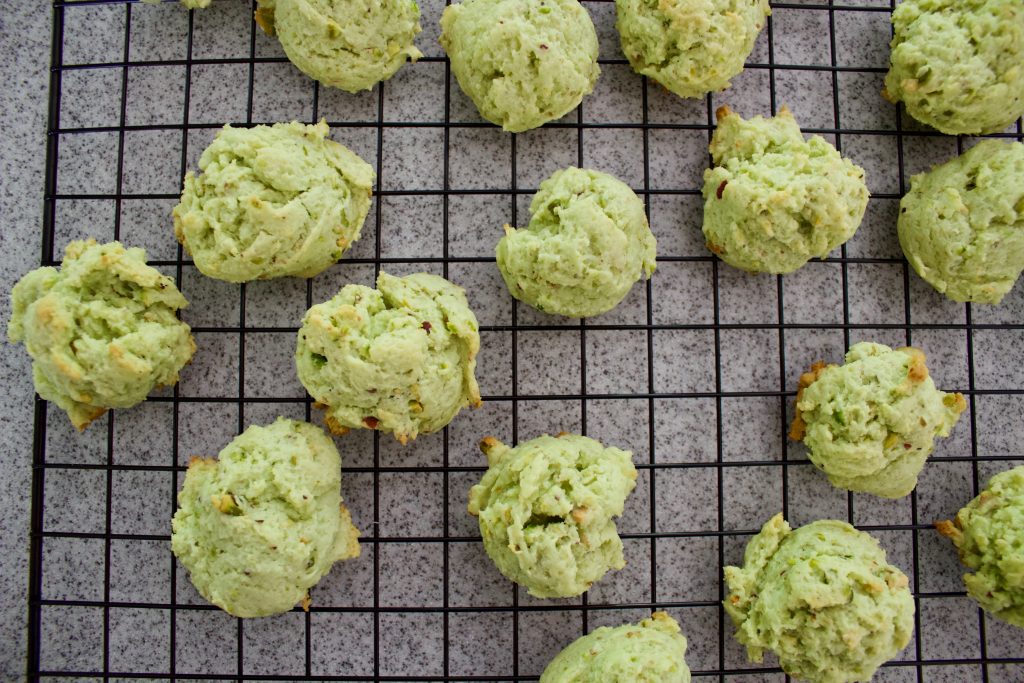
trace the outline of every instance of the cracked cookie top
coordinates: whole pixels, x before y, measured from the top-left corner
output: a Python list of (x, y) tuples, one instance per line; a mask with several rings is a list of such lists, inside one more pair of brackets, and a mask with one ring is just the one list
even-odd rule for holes
[(569, 597), (581, 594), (610, 569), (620, 569), (626, 564), (614, 519), (622, 514), (626, 498), (635, 486), (636, 471), (631, 460), (632, 454), (583, 436), (564, 434), (554, 437), (546, 435), (521, 443), (512, 449), (490, 437), (480, 443), (490, 465), (480, 483), (471, 488), (468, 511), (478, 517), (485, 550), (505, 577), (526, 587), (536, 597)]

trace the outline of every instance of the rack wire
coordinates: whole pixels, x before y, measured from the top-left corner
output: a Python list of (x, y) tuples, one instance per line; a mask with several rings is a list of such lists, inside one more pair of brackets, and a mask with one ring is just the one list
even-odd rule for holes
[[(196, 430), (232, 434), (279, 411), (315, 420), (308, 395), (288, 391), (264, 351), (293, 336), (298, 320), (247, 323), (269, 309), (257, 285), (203, 289), (186, 254), (159, 249), (151, 264), (173, 274), (194, 308), (215, 307), (193, 327), (202, 347), (222, 349), (235, 370), (220, 381), (214, 366), (197, 363), (190, 380), (150, 398), (155, 424), (135, 419), (144, 409), (113, 412), (82, 436), (70, 435), (62, 415), (36, 396), (33, 455), (28, 674), (29, 680), (160, 680), (533, 681), (553, 653), (596, 626), (634, 620), (655, 609), (669, 609), (690, 639), (689, 661), (698, 680), (773, 681), (786, 679), (774, 663), (746, 664), (720, 606), (724, 588), (716, 579), (760, 523), (779, 509), (800, 524), (822, 515), (842, 517), (879, 536), (895, 561), (911, 574), (917, 609), (914, 641), (876, 681), (1024, 681), (1024, 636), (986, 617), (964, 595), (951, 551), (935, 541), (930, 521), (969, 500), (990, 474), (1022, 461), (1024, 392), (1021, 287), (999, 310), (946, 304), (919, 284), (893, 246), (891, 213), (921, 156), (940, 160), (953, 139), (920, 128), (879, 99), (872, 122), (849, 109), (887, 69), (841, 59), (846, 41), (872, 33), (856, 22), (887, 21), (895, 0), (851, 0), (847, 3), (779, 2), (747, 69), (774, 113), (802, 77), (822, 88), (803, 111), (833, 111), (828, 125), (806, 126), (867, 166), (879, 144), (895, 149), (895, 184), (872, 190), (882, 247), (862, 246), (867, 227), (815, 270), (825, 279), (737, 278), (734, 272), (675, 233), (699, 232), (699, 176), (686, 184), (665, 171), (664, 146), (711, 139), (715, 107), (731, 95), (712, 95), (672, 121), (658, 88), (639, 76), (640, 115), (608, 121), (586, 115), (595, 98), (544, 129), (576, 143), (572, 164), (593, 165), (591, 155), (640, 141), (639, 165), (626, 163), (662, 243), (659, 272), (630, 296), (627, 313), (582, 322), (542, 317), (506, 299), (480, 329), (507, 359), (507, 371), (493, 358), (482, 371), (488, 408), (457, 421), (403, 458), (375, 433), (338, 441), (346, 464), (344, 493), (364, 533), (360, 568), (342, 564), (313, 592), (313, 607), (269, 620), (235, 621), (189, 593), (188, 580), (168, 551), (168, 521), (190, 446), (205, 439)], [(248, 3), (219, 0), (202, 13), (119, 0), (55, 0), (41, 265), (59, 264), (59, 244), (80, 229), (71, 214), (81, 211), (91, 237), (171, 243), (167, 213), (139, 228), (135, 203), (173, 204), (178, 192), (139, 189), (133, 155), (143, 135), (173, 139), (178, 182), (220, 123), (193, 120), (197, 70), (230, 69), (247, 83), (237, 125), (274, 122), (256, 116), (257, 70), (288, 64), (256, 30)], [(578, 600), (537, 602), (494, 576), (461, 509), (468, 486), (485, 469), (466, 444), (496, 427), (507, 441), (529, 438), (559, 423), (638, 451), (639, 484), (621, 526), (630, 565)], [(468, 236), (460, 202), (486, 202), (515, 225), (537, 183), (523, 181), (526, 162), (550, 148), (526, 136), (507, 136), (508, 182), (467, 188), (453, 183), (454, 152), (491, 153), (473, 134), (492, 126), (459, 114), (459, 94), (443, 54), (434, 48), (415, 68), (443, 69), (443, 117), (396, 117), (389, 103), (395, 80), (343, 103), (366, 114), (332, 121), (324, 100), (336, 96), (308, 80), (308, 121), (326, 115), (334, 133), (367, 141), (363, 156), (376, 156), (376, 210), (357, 249), (319, 279), (288, 286), (270, 302), (301, 312), (342, 282), (388, 270), (430, 269), (457, 280), (494, 262), (493, 256), (452, 247)], [(970, 407), (954, 438), (933, 456), (917, 493), (892, 505), (829, 490), (786, 435), (798, 372), (826, 348), (835, 362), (850, 343), (865, 338), (942, 348), (937, 360), (960, 368), (939, 374), (944, 389), (964, 392)], [(440, 204), (439, 225), (430, 225), (428, 254), (390, 254), (382, 205), (391, 200)], [(442, 136), (440, 187), (411, 186), (405, 170), (385, 163), (395, 131)], [(137, 76), (163, 66), (182, 71), (180, 108), (140, 124), (129, 107)], [(247, 47), (240, 55), (196, 55), (200, 25), (230, 8)], [(111, 187), (67, 188), (65, 177), (106, 178), (92, 147), (98, 139), (113, 143)], [(604, 34), (602, 69), (626, 71), (625, 59), (607, 56), (612, 0), (584, 0)], [(537, 359), (576, 367), (570, 387), (538, 377)], [(158, 20), (182, 27), (167, 44), (151, 22), (139, 29), (142, 14), (172, 9)], [(435, 588), (394, 598), (389, 582), (395, 573)], [(777, 57), (795, 26), (802, 26), (804, 61)], [(422, 2), (424, 28), (435, 22), (445, 2)], [(816, 315), (815, 295), (836, 302), (833, 318)], [(1001, 137), (1024, 140), (1020, 121)], [(261, 376), (282, 392), (253, 390)], [(692, 278), (691, 288), (668, 286), (679, 275)], [(220, 309), (237, 300), (237, 322)], [(546, 341), (568, 339), (545, 357)], [(486, 276), (470, 298), (485, 298)], [(96, 221), (90, 205), (110, 210)]]

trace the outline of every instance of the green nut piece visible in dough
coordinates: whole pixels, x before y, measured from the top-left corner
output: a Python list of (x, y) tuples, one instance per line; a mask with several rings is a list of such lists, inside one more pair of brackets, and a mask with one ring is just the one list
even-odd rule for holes
[(37, 394), (65, 410), (74, 426), (81, 431), (110, 408), (127, 408), (142, 402), (155, 387), (175, 385), (181, 368), (190, 360), (196, 348), (188, 326), (175, 315), (188, 304), (172, 279), (146, 264), (146, 252), (140, 248), (125, 249), (119, 242), (100, 244), (90, 240), (71, 242), (66, 249), (61, 270), (46, 266), (27, 273), (12, 289), (8, 335), (10, 342), (23, 342), (33, 361), (33, 377)]
[(577, 0), (465, 0), (447, 7), (442, 16), (440, 41), (451, 62), (451, 68), (463, 92), (472, 100), (483, 117), (510, 132), (522, 132), (559, 118), (575, 108), (593, 89), (599, 75), (597, 34), (589, 15)]
[(531, 219), (527, 228), (517, 229), (507, 226), (496, 250), (497, 264), (511, 295), (545, 312), (575, 317), (594, 316), (611, 310), (624, 298), (637, 280), (652, 274), (656, 267), (656, 240), (648, 225), (643, 203), (629, 187), (612, 176), (596, 171), (571, 167), (557, 172), (542, 183), (531, 204)]
[(319, 427), (280, 417), (269, 426), (251, 426), (222, 449), (217, 459), (192, 458), (178, 500), (179, 507), (172, 520), (171, 550), (190, 574), (192, 583), (203, 597), (236, 617), (271, 616), (291, 609), (299, 602), (307, 610), (310, 603), (308, 592), (331, 568), (333, 562), (359, 556), (358, 533), (340, 496), (341, 459), (335, 446)]
[(793, 531), (780, 514), (768, 521), (746, 547), (743, 567), (725, 567), (725, 580), (730, 592), (723, 603), (736, 628), (736, 639), (747, 648), (749, 660), (761, 663), (765, 649), (775, 652), (785, 673), (811, 683), (848, 683), (870, 680), (878, 667), (906, 647), (913, 633), (915, 607), (906, 576), (899, 569), (887, 563), (885, 553), (874, 538), (842, 521), (820, 520)]
[(424, 55), (414, 46), (414, 37), (421, 32), (419, 8), (415, 0), (259, 0), (255, 20), (267, 34), (277, 36), (289, 60), (302, 72), (325, 85), (352, 93), (372, 89), (374, 85), (391, 77), (408, 61), (414, 62)]
[(795, 271), (813, 257), (823, 258), (854, 235), (865, 213), (869, 195), (862, 169), (843, 157), (833, 146), (817, 135), (806, 141), (791, 113), (784, 106), (774, 118), (755, 117), (746, 121), (725, 106), (717, 111), (718, 124), (710, 148), (715, 166), (704, 172), (703, 196), (705, 201), (703, 227), (708, 249), (732, 266), (746, 271), (782, 274)]
[(314, 126), (295, 122), (245, 128), (224, 127), (199, 159), (200, 175), (186, 174), (180, 203), (173, 210), (176, 237), (191, 255), (198, 269), (209, 277), (234, 282), (289, 276), (312, 277), (336, 262), (359, 236), (369, 208), (375, 175), (371, 167), (353, 152), (326, 137), (330, 130), (324, 120)]
[(479, 388), (474, 374), (480, 343), (478, 321), (469, 307), (463, 289), (438, 276), (423, 272), (399, 278), (380, 272), (376, 289), (354, 284), (346, 285), (334, 298), (308, 309), (299, 332), (295, 357), (300, 381), (326, 412), (326, 421), (333, 433), (343, 434), (351, 428), (368, 428), (391, 433), (403, 444), (421, 434), (436, 432), (446, 426), (463, 407), (480, 405)]
[(1024, 628), (1024, 466), (1020, 466), (993, 476), (982, 493), (959, 511), (954, 520), (935, 523), (938, 531), (952, 540), (964, 565), (974, 572), (962, 576), (968, 592), (987, 612), (1012, 625)]
[(676, 621), (664, 612), (656, 612), (638, 624), (626, 624), (615, 628), (601, 627), (578, 639), (564, 649), (548, 664), (540, 678), (540, 683), (689, 683), (692, 677), (684, 659), (687, 643)]
[(481, 481), (470, 490), (468, 511), (478, 519), (485, 550), (504, 576), (528, 589), (530, 594), (540, 598), (571, 597), (583, 593), (609, 570), (624, 568), (623, 547), (613, 519), (623, 513), (625, 499), (634, 488), (637, 474), (629, 453), (583, 436), (565, 434), (555, 437), (544, 435), (510, 448), (490, 436), (480, 443), (490, 466)]
[(967, 405), (960, 393), (950, 394), (938, 390), (928, 373), (924, 353), (913, 347), (893, 349), (880, 344), (860, 342), (849, 349), (843, 366), (816, 364), (800, 378), (794, 419), (789, 437), (804, 442), (814, 465), (825, 473), (834, 486), (853, 491), (870, 493), (887, 498), (901, 498), (912, 491), (928, 456), (933, 450), (935, 437), (947, 437)]
[(637, 73), (650, 77), (680, 97), (697, 98), (729, 87), (731, 78), (740, 73), (770, 12), (768, 0), (662, 0), (658, 3), (647, 0), (616, 0), (617, 18), (616, 27), (620, 35), (622, 50)]
[(939, 292), (956, 301), (998, 304), (1013, 287), (1024, 268), (1024, 143), (985, 140), (957, 158), (911, 178), (911, 190), (902, 198), (898, 226), (899, 240), (907, 259), (919, 275)]
[(884, 96), (892, 102), (903, 101), (907, 111), (912, 117), (947, 134), (973, 134), (997, 132), (1007, 127), (1024, 113), (1024, 4), (1019, 0), (903, 0), (892, 13), (894, 33), (891, 43), (890, 69), (885, 78)]

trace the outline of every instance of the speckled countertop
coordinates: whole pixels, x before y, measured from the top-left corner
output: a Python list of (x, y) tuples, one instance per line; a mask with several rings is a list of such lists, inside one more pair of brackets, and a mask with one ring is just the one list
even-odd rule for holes
[[(926, 133), (878, 96), (888, 56), (888, 0), (853, 0), (831, 8), (809, 0), (780, 4), (733, 89), (705, 101), (683, 101), (646, 84), (621, 61), (611, 1), (586, 0), (601, 38), (603, 73), (594, 93), (560, 123), (514, 137), (484, 125), (453, 81), (446, 108), (446, 66), (436, 39), (443, 0), (423, 0), (423, 61), (403, 69), (383, 90), (354, 96), (319, 88), (284, 61), (276, 41), (252, 31), (248, 0), (220, 0), (190, 16), (175, 3), (151, 6), (104, 0), (65, 4), (54, 257), (70, 239), (119, 237), (177, 273), (170, 219), (183, 159), (191, 168), (220, 123), (247, 119), (250, 48), (254, 55), (252, 121), (328, 118), (335, 137), (379, 169), (382, 192), (361, 239), (341, 263), (314, 279), (233, 286), (204, 278), (188, 263), (181, 265), (181, 288), (192, 304), (183, 317), (197, 329), (198, 354), (181, 376), (177, 414), (170, 391), (75, 434), (58, 410), (47, 414), (40, 616), (41, 670), (85, 673), (55, 680), (127, 680), (144, 673), (153, 681), (198, 674), (235, 680), (256, 674), (297, 681), (305, 675), (494, 680), (536, 676), (554, 653), (588, 628), (638, 619), (655, 603), (668, 604), (690, 641), (688, 662), (711, 681), (783, 681), (772, 659), (752, 671), (720, 618), (720, 562), (735, 563), (750, 532), (781, 508), (795, 525), (823, 517), (847, 518), (875, 533), (920, 594), (918, 638), (875, 680), (1024, 682), (1024, 633), (983, 617), (962, 593), (956, 556), (927, 525), (954, 513), (989, 474), (1024, 461), (1024, 286), (998, 308), (952, 305), (906, 270), (893, 231), (898, 201), (909, 175), (957, 154), (957, 139)], [(313, 591), (314, 610), (243, 623), (206, 608), (168, 552), (166, 536), (180, 470), (191, 454), (214, 454), (245, 424), (306, 415), (305, 394), (290, 369), (294, 329), (309, 300), (322, 301), (347, 282), (371, 283), (378, 255), (389, 272), (441, 271), (466, 288), (483, 330), (479, 373), (485, 407), (457, 417), (446, 434), (422, 438), (406, 449), (361, 431), (338, 440), (345, 466), (343, 494), (366, 541), (361, 559), (339, 566)], [(580, 431), (634, 451), (641, 475), (621, 523), (629, 566), (597, 583), (585, 600), (537, 601), (503, 581), (484, 556), (464, 500), (484, 461), (473, 444), (490, 433), (507, 442), (561, 430)], [(698, 188), (707, 157), (710, 112), (724, 103), (748, 117), (787, 103), (804, 128), (822, 133), (865, 169), (873, 196), (863, 225), (844, 250), (784, 278), (748, 276), (713, 261), (702, 245)], [(864, 339), (922, 346), (939, 387), (970, 393), (971, 410), (937, 450), (914, 497), (891, 502), (833, 490), (783, 434), (798, 375), (812, 360), (839, 361), (847, 344)], [(612, 313), (581, 324), (513, 305), (490, 259), (503, 222), (525, 221), (531, 189), (557, 168), (580, 162), (616, 174), (646, 196), (659, 246), (659, 272)], [(51, 10), (44, 0), (14, 0), (0, 17), (4, 76), (0, 254), (5, 290), (40, 258)], [(0, 469), (0, 680), (24, 676), (32, 403), (27, 359), (22, 348), (3, 345), (4, 468)]]
[[(0, 314), (6, 327), (10, 308), (6, 293), (27, 268), (39, 264), (43, 207), (48, 73), (50, 58), (50, 4), (34, 0), (16, 0), (6, 5), (0, 17), (0, 62), (5, 86), (0, 93), (0, 120), (4, 121), (4, 140), (0, 155), (0, 213), (3, 217), (0, 233), (0, 285)], [(0, 411), (4, 423), (0, 436), (0, 450), (4, 455), (4, 464), (0, 471), (0, 679), (13, 682), (25, 676), (29, 528), (33, 395), (29, 361), (22, 348), (0, 343), (0, 376), (4, 389), (0, 398)]]

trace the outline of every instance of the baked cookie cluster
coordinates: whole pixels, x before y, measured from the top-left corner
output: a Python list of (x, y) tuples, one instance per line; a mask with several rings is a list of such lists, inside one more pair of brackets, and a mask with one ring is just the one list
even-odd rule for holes
[[(309, 423), (281, 418), (267, 426), (249, 426), (214, 458), (192, 459), (171, 522), (171, 547), (203, 597), (235, 617), (260, 617), (311, 606), (310, 590), (337, 562), (359, 555), (358, 532), (341, 497), (341, 456), (329, 435)], [(377, 178), (369, 163), (329, 137), (328, 125), (290, 122), (244, 127), (224, 126), (184, 179), (180, 201), (171, 214), (175, 237), (203, 275), (232, 283), (287, 277), (311, 278), (334, 266), (361, 236)], [(297, 320), (295, 371), (335, 436), (361, 428), (392, 434), (401, 444), (444, 429), (466, 408), (481, 405), (476, 366), (481, 344), (478, 321), (461, 286), (437, 274), (380, 274), (373, 287), (350, 282)], [(876, 538), (841, 521), (818, 519), (794, 530), (779, 513), (748, 541), (742, 565), (724, 567), (726, 610), (752, 662), (773, 651), (787, 674), (816, 683), (863, 682), (907, 646), (914, 629), (914, 601), (906, 575), (888, 561)], [(83, 429), (108, 409), (136, 406), (156, 387), (173, 385), (196, 349), (190, 328), (177, 317), (187, 303), (173, 280), (148, 265), (144, 250), (84, 241), (69, 244), (61, 268), (35, 269), (14, 286), (8, 336), (30, 354), (36, 390)], [(638, 475), (630, 451), (564, 432), (505, 445), (490, 436), (481, 442), (488, 468), (469, 492), (468, 513), (477, 518), (484, 550), (501, 574), (539, 598), (576, 597), (628, 562), (615, 521), (625, 512)], [(720, 108), (703, 179), (703, 233), (707, 248), (727, 265), (752, 273), (789, 274), (851, 240), (863, 220), (869, 197), (864, 171), (821, 136), (806, 138), (792, 114), (783, 106), (775, 116), (745, 118)], [(893, 499), (910, 495), (938, 439), (949, 436), (968, 405), (962, 394), (936, 388), (922, 350), (860, 341), (849, 348), (842, 365), (815, 364), (799, 380), (791, 436), (834, 487)], [(657, 268), (657, 247), (643, 200), (623, 181), (598, 170), (568, 166), (539, 184), (525, 228), (507, 226), (495, 245), (495, 265), (511, 296), (547, 314), (584, 318), (607, 314)], [(444, 9), (439, 38), (458, 84), (484, 118), (513, 134), (562, 118), (592, 92), (600, 75), (597, 32), (586, 9), (576, 0), (465, 0)], [(1018, 0), (903, 0), (892, 14), (891, 62), (884, 94), (919, 121), (949, 134), (998, 132), (1024, 114), (1024, 9)], [(894, 229), (908, 261), (922, 279), (954, 301), (998, 304), (1024, 271), (1024, 143), (985, 140), (957, 158), (911, 179)], [(422, 27), (414, 0), (259, 0), (255, 18), (299, 70), (326, 86), (352, 92), (369, 89), (423, 56), (414, 42)], [(771, 10), (766, 0), (616, 0), (617, 29), (630, 66), (682, 98), (724, 90), (741, 70)], [(937, 523), (971, 571), (963, 578), (969, 594), (994, 617), (1024, 628), (1024, 467), (997, 474), (951, 521)], [(638, 623), (600, 628), (570, 644), (547, 665), (541, 683), (688, 682), (687, 641), (671, 616), (659, 611)], [(207, 7), (211, 0), (181, 0), (188, 9)]]

